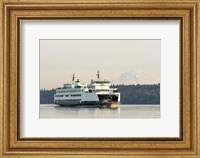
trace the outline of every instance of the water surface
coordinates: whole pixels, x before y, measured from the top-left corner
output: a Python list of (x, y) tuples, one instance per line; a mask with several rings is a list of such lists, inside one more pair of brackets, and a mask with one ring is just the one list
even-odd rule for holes
[(40, 104), (40, 118), (160, 118), (160, 105), (120, 105), (120, 108), (116, 109), (99, 108), (95, 108), (71, 107), (62, 107), (55, 104)]

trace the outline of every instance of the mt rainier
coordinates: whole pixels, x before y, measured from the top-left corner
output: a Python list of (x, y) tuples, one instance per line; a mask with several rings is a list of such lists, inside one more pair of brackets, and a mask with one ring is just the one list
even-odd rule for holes
[(128, 85), (135, 84), (133, 85), (142, 84), (140, 85), (147, 84), (157, 84), (161, 82), (159, 80), (149, 76), (144, 73), (145, 72), (139, 71), (135, 71), (135, 70), (133, 71), (124, 73), (117, 78), (111, 81), (112, 84), (119, 84), (117, 85), (121, 84)]

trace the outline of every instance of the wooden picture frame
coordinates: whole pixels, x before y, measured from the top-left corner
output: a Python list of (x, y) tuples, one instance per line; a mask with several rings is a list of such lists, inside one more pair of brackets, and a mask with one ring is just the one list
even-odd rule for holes
[[(4, 0), (0, 2), (1, 8), (1, 20), (0, 27), (2, 33), (0, 39), (0, 53), (1, 57), (0, 66), (1, 77), (0, 92), (0, 122), (1, 146), (0, 153), (1, 157), (200, 157), (199, 153), (200, 149), (199, 129), (200, 125), (199, 112), (199, 77), (200, 67), (199, 60), (200, 34), (198, 30), (200, 29), (199, 16), (200, 5), (198, 0), (184, 1), (179, 0), (173, 1), (152, 0), (148, 1), (144, 0), (138, 1), (127, 0), (129, 1), (116, 0), (100, 1), (95, 0), (77, 1), (56, 1), (46, 0), (36, 1), (28, 0), (20, 1), (14, 0), (12, 1)], [(180, 124), (181, 132), (179, 138), (138, 138), (134, 139), (118, 138), (100, 138), (96, 139), (84, 138), (59, 138), (61, 139), (53, 138), (23, 139), (19, 137), (20, 110), (19, 103), (20, 94), (19, 93), (19, 85), (20, 81), (19, 72), (19, 66), (20, 60), (19, 56), (20, 46), (20, 37), (19, 33), (20, 25), (20, 20), (27, 19), (66, 19), (80, 19), (84, 18), (93, 19), (101, 19), (110, 18), (115, 19), (126, 18), (145, 19), (149, 20), (154, 19), (163, 19), (161, 20), (178, 19), (181, 21), (181, 53), (182, 57), (181, 66), (181, 99), (181, 115)]]

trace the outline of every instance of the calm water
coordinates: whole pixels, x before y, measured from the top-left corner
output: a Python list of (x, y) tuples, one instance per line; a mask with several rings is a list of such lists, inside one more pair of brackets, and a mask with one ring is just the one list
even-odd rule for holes
[(67, 107), (63, 107), (53, 104), (41, 104), (40, 107), (40, 118), (160, 118), (160, 106), (158, 105), (120, 105), (120, 108), (118, 109), (114, 109), (94, 108), (85, 108)]

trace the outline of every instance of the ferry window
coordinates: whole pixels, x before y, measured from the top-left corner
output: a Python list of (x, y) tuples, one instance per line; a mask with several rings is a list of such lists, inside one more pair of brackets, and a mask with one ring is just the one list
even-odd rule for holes
[(63, 95), (56, 95), (56, 97), (63, 97)]
[(81, 94), (73, 94), (70, 96), (74, 97), (81, 96)]

